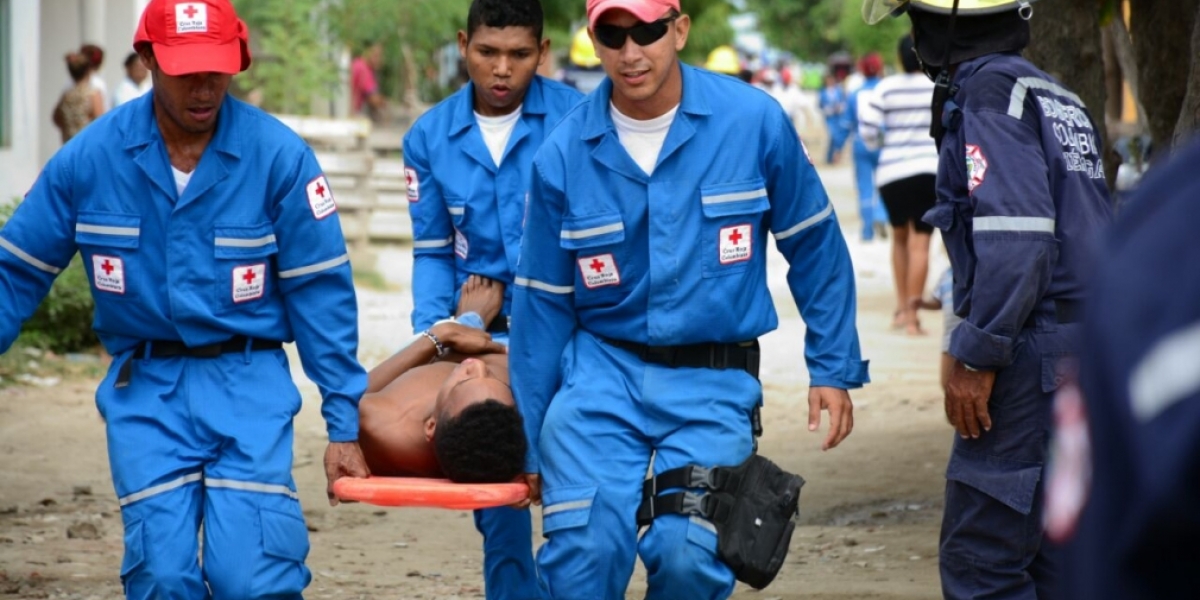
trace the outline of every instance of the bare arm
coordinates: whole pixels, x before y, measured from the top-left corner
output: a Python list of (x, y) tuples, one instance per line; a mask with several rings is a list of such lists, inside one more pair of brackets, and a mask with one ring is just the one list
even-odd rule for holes
[(105, 111), (102, 95), (99, 91), (93, 91), (90, 97), (90, 113), (93, 120), (102, 115)]
[[(425, 336), (418, 334), (402, 349), (368, 372), (367, 394), (377, 393), (403, 374), (416, 367), (428, 364), (436, 357), (437, 350), (432, 341)], [(483, 331), (452, 322), (442, 322), (433, 326), (429, 331), (445, 348), (467, 355), (490, 353), (506, 353), (506, 347), (491, 340), (491, 336)]]

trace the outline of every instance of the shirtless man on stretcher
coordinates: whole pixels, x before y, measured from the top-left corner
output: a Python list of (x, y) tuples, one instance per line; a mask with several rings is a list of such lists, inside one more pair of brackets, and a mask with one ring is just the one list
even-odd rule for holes
[(526, 448), (521, 418), (515, 406), (508, 375), (508, 359), (505, 346), (493, 340), (481, 327), (495, 318), (503, 305), (504, 285), (473, 274), (463, 286), (455, 321), (440, 322), (412, 339), (403, 349), (370, 371), (367, 391), (360, 403), (360, 444), (373, 476), (445, 477), (459, 483), (496, 483), (513, 481), (523, 470)]

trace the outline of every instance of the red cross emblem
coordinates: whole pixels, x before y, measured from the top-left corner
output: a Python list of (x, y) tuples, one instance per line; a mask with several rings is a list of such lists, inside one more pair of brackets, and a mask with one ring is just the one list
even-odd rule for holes
[(102, 270), (104, 270), (106, 275), (111, 275), (114, 269), (113, 265), (111, 263), (107, 258), (101, 266)]
[(194, 19), (196, 14), (198, 13), (197, 9), (193, 5), (189, 4), (183, 12), (186, 14), (189, 19)]
[(729, 241), (736, 245), (740, 245), (740, 240), (742, 239), (742, 235), (738, 229), (734, 229), (732, 233), (729, 236)]
[(315, 190), (318, 196), (323, 197), (325, 196), (325, 192), (326, 188), (323, 187), (322, 183), (318, 182), (317, 186)]
[(597, 259), (593, 259), (589, 266), (593, 270), (597, 273), (599, 273), (603, 271), (605, 265), (606, 264)]
[(248, 269), (245, 273), (242, 278), (247, 284), (252, 284), (255, 278), (255, 274), (252, 269)]

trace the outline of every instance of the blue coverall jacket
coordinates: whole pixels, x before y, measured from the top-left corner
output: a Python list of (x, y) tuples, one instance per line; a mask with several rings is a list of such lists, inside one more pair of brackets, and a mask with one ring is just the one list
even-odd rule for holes
[(582, 97), (575, 89), (536, 75), (524, 97), (520, 116), (498, 167), (484, 141), (473, 110), (474, 84), (467, 85), (418, 119), (404, 139), (404, 158), (408, 179), (408, 201), (414, 229), (413, 328), (419, 331), (454, 314), (459, 290), (470, 274), (479, 274), (507, 285), (502, 315), (510, 315), (513, 276), (518, 258), (530, 172), (534, 154), (555, 124)]

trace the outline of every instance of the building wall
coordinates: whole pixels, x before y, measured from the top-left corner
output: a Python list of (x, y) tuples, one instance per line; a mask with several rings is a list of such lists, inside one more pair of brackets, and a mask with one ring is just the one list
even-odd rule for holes
[[(69, 81), (64, 58), (67, 53), (76, 50), (84, 43), (95, 43), (105, 50), (105, 58), (100, 73), (111, 95), (124, 76), (123, 62), (126, 55), (132, 51), (132, 41), (141, 12), (148, 0), (42, 0), (40, 25), (41, 35), (40, 58), (41, 80), (37, 83), (42, 102), (37, 108), (38, 144), (36, 155), (43, 165), (61, 146), (61, 136), (51, 120), (53, 108)], [(28, 0), (17, 0), (18, 5)]]
[(9, 1), (11, 55), (0, 59), (8, 61), (11, 85), (8, 98), (0, 98), (0, 102), (10, 103), (11, 125), (11, 145), (0, 148), (0, 202), (6, 202), (14, 197), (21, 197), (26, 193), (40, 170), (41, 164), (36, 153), (38, 130), (36, 115), (39, 104), (39, 91), (38, 87), (40, 31), (39, 26), (40, 3), (21, 0)]

